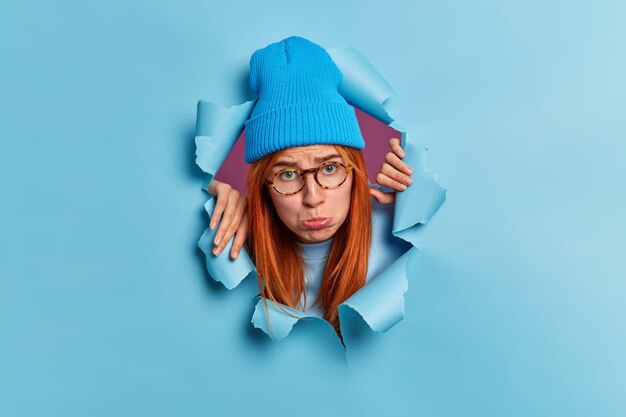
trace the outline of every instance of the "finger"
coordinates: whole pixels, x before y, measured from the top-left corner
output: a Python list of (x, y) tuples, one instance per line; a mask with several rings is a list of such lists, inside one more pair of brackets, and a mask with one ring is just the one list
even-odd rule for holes
[(238, 229), (243, 217), (246, 212), (246, 204), (247, 202), (245, 197), (239, 195), (236, 208), (231, 220), (228, 221), (229, 216), (225, 213), (223, 223), (228, 225), (223, 233), (218, 230), (215, 241), (216, 247), (214, 251), (218, 255), (221, 253)]
[(386, 193), (376, 189), (370, 188), (370, 194), (376, 199), (378, 203), (383, 204), (387, 204), (394, 203), (395, 201), (395, 193)]
[(412, 182), (412, 178), (411, 177), (399, 171), (388, 163), (384, 163), (381, 167), (381, 173), (394, 180), (399, 183), (409, 186)]
[(218, 185), (216, 189), (217, 195), (217, 199), (215, 207), (211, 216), (211, 221), (210, 226), (211, 230), (214, 230), (216, 226), (220, 221), (222, 214), (226, 207), (228, 201), (228, 197), (230, 185), (223, 183)]
[(408, 185), (412, 184), (412, 179), (408, 176), (399, 172), (388, 164), (384, 163), (379, 174), (381, 175), (380, 179), (383, 183), (379, 184), (392, 188), (397, 191), (404, 191)]
[(399, 171), (401, 171), (407, 174), (407, 175), (411, 175), (412, 174), (412, 170), (409, 165), (404, 162), (395, 154), (391, 152), (388, 152), (385, 157), (386, 162)]
[(245, 242), (247, 237), (248, 225), (248, 217), (246, 213), (244, 216), (236, 233), (231, 250), (231, 257), (234, 261), (238, 257), (241, 249)]
[(214, 244), (218, 247), (214, 249), (214, 254), (217, 251), (216, 255), (218, 255), (228, 241), (225, 238), (225, 234), (229, 229), (234, 218), (239, 197), (239, 193), (235, 190), (231, 190), (228, 195), (228, 201), (225, 207), (222, 220), (215, 235)]
[(400, 183), (394, 180), (386, 175), (382, 173), (378, 173), (376, 178), (376, 182), (380, 185), (388, 187), (393, 189), (396, 191), (403, 191), (406, 189), (406, 185)]
[(400, 145), (400, 139), (398, 138), (393, 138), (389, 140), (389, 144), (392, 149), (392, 150), (398, 157), (402, 158), (406, 155), (404, 151)]

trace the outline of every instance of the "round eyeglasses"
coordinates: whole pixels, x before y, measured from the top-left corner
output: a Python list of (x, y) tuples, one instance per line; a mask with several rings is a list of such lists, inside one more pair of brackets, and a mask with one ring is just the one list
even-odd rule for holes
[(290, 168), (279, 171), (270, 179), (266, 179), (267, 184), (271, 184), (276, 191), (281, 194), (288, 195), (294, 194), (303, 189), (306, 182), (306, 173), (314, 173), (315, 181), (324, 189), (331, 189), (339, 187), (345, 182), (348, 173), (352, 171), (353, 167), (349, 165), (347, 166), (338, 162), (326, 162), (315, 168), (301, 170)]

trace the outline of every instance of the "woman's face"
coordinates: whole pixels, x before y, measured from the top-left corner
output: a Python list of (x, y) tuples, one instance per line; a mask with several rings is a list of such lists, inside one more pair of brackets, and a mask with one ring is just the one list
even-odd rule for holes
[[(324, 189), (315, 181), (314, 173), (307, 173), (304, 187), (297, 193), (289, 195), (280, 194), (271, 185), (267, 185), (276, 211), (280, 219), (295, 235), (301, 243), (316, 243), (331, 239), (346, 219), (350, 208), (353, 172), (349, 172), (343, 185), (333, 189)], [(271, 177), (280, 170), (287, 168), (305, 169), (316, 168), (323, 163), (335, 161), (347, 165), (347, 161), (343, 159), (332, 145), (309, 145), (311, 146), (294, 147), (283, 150), (272, 167)]]

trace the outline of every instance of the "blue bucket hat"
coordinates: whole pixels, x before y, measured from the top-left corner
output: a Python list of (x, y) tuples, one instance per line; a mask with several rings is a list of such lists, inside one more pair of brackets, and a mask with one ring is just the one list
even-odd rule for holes
[(259, 97), (250, 117), (245, 123), (246, 135), (246, 147), (245, 158), (247, 163), (252, 163), (269, 154), (285, 148), (318, 144), (338, 144), (363, 149), (365, 145), (356, 117), (354, 108), (347, 103), (337, 90), (342, 78), (342, 74), (329, 55), (321, 46), (301, 37), (293, 36), (271, 44), (255, 52), (250, 59), (250, 86)]

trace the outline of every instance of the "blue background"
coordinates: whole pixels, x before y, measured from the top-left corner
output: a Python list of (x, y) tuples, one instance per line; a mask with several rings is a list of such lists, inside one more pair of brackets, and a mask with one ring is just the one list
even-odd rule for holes
[[(295, 2), (107, 1), (38, 2), (3, 0), (0, 7), (0, 416), (382, 415), (457, 416), (623, 416), (626, 412), (626, 314), (625, 125), (626, 62), (624, 17), (626, 9), (620, 2), (542, 1)], [(252, 51), (295, 33), (325, 46), (352, 45), (366, 55), (398, 92), (397, 108), (429, 149), (429, 164), (448, 193), (447, 201), (428, 226), (406, 298), (406, 318), (386, 334), (373, 337), (346, 359), (316, 337), (316, 330), (297, 325), (293, 334), (277, 345), (249, 325), (256, 283), (249, 280), (231, 292), (212, 282), (196, 244), (207, 223), (202, 173), (194, 164), (195, 103), (201, 98), (231, 105), (252, 97), (244, 83)]]

